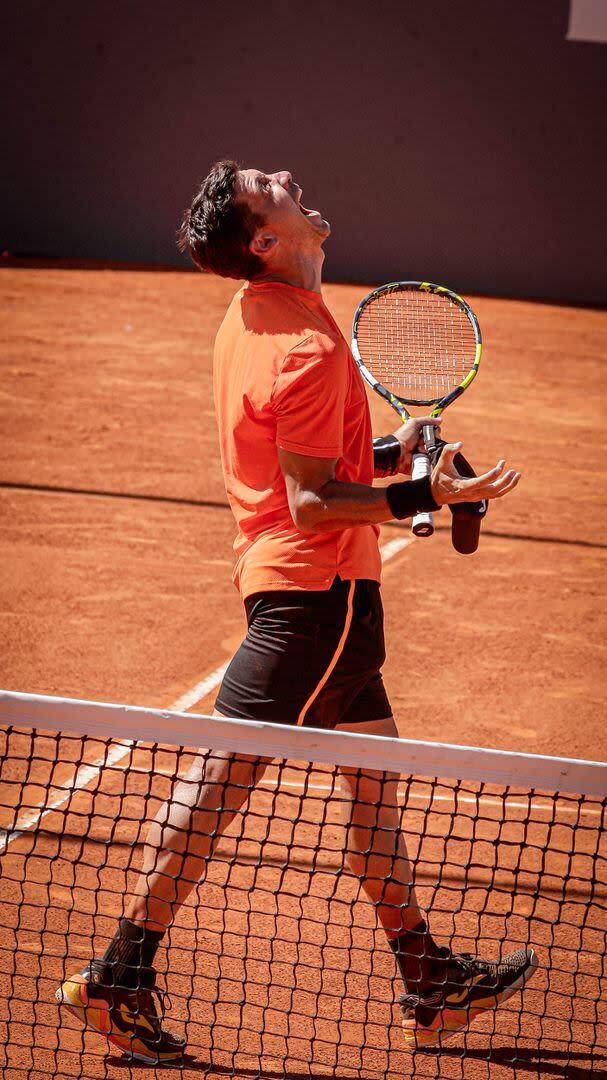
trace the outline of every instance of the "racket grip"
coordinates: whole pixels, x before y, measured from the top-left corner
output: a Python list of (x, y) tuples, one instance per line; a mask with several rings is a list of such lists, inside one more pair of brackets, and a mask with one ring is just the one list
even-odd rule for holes
[[(433, 514), (430, 512), (420, 512), (413, 517), (412, 524), (412, 531), (415, 536), (420, 537), (430, 537), (434, 532)], [(415, 453), (412, 458), (412, 479), (414, 480), (430, 475), (431, 467), (428, 456), (424, 453)]]

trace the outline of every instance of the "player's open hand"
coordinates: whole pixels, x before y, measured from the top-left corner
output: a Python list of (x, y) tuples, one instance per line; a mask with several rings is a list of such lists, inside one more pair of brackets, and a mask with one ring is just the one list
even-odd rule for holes
[(464, 502), (476, 502), (484, 499), (488, 500), (502, 497), (515, 488), (521, 477), (521, 473), (511, 469), (505, 471), (505, 460), (500, 460), (494, 468), (476, 478), (465, 478), (458, 473), (454, 463), (454, 457), (461, 449), (462, 443), (451, 443), (444, 446), (438, 461), (431, 474), (431, 488), (434, 499), (440, 505)]
[(399, 441), (401, 448), (401, 454), (395, 473), (411, 474), (412, 455), (416, 452), (425, 450), (422, 431), (424, 425), (430, 425), (434, 427), (437, 435), (439, 435), (442, 419), (425, 416), (410, 419), (392, 434)]

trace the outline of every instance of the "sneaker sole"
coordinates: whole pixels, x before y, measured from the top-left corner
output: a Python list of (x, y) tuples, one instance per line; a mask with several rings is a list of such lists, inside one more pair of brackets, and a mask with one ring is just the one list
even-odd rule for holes
[(410, 1050), (422, 1049), (441, 1045), (459, 1033), (466, 1030), (479, 1015), (496, 1009), (524, 987), (537, 971), (538, 960), (534, 950), (530, 949), (528, 964), (517, 980), (499, 995), (492, 995), (475, 1003), (471, 1006), (458, 1009), (446, 1006), (439, 1015), (441, 1023), (436, 1029), (424, 1028), (413, 1029), (403, 1026), (406, 1048)]

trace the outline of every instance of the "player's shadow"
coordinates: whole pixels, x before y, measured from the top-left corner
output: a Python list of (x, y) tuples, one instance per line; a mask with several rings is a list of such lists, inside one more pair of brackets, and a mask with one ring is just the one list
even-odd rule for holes
[[(421, 1051), (424, 1057), (431, 1056), (473, 1059), (516, 1069), (515, 1075), (525, 1071), (537, 1074), (540, 1066), (542, 1076), (562, 1077), (567, 1080), (607, 1080), (607, 1057), (573, 1052), (512, 1047), (495, 1048), (485, 1051), (476, 1048), (460, 1049), (454, 1047)], [(178, 1063), (163, 1063), (163, 1067), (228, 1077), (238, 1076), (250, 1080), (312, 1080), (316, 1074), (313, 1069), (303, 1072), (277, 1070), (237, 1068), (210, 1063), (186, 1054)], [(131, 1069), (133, 1064), (128, 1058), (111, 1056), (107, 1060), (107, 1064), (115, 1068)], [(335, 1071), (331, 1080), (351, 1080), (351, 1073), (348, 1078)], [(137, 1062), (137, 1069), (158, 1069), (157, 1065), (147, 1065)], [(574, 1064), (577, 1060), (587, 1062), (592, 1059), (593, 1068)], [(326, 1080), (326, 1069), (317, 1074)]]
[[(326, 1069), (317, 1073), (312, 1068), (301, 1072), (266, 1069), (245, 1068), (214, 1064), (206, 1060), (198, 1059), (186, 1054), (179, 1062), (162, 1062), (161, 1069), (172, 1069), (190, 1072), (200, 1072), (205, 1075), (243, 1078), (247, 1080), (313, 1080), (316, 1075), (321, 1080), (327, 1080), (327, 1073)], [(126, 1069), (131, 1070), (135, 1064), (138, 1071), (149, 1069), (157, 1070), (159, 1066), (155, 1064), (135, 1063), (125, 1057), (117, 1057), (111, 1056), (106, 1059), (107, 1065), (117, 1069)], [(336, 1071), (331, 1074), (331, 1080), (352, 1080), (352, 1073), (346, 1075)]]
[[(538, 1067), (541, 1066), (541, 1075), (565, 1078), (565, 1080), (607, 1080), (607, 1056), (601, 1055), (553, 1050), (538, 1048), (523, 1048), (512, 1045), (484, 1050), (477, 1048), (458, 1049), (452, 1046), (436, 1050), (430, 1049), (422, 1051), (424, 1056), (456, 1057), (463, 1060), (471, 1058), (491, 1064), (499, 1064), (503, 1067), (510, 1067), (516, 1071), (515, 1075), (524, 1072), (538, 1073)], [(588, 1064), (580, 1065), (574, 1063), (592, 1061), (592, 1068)]]

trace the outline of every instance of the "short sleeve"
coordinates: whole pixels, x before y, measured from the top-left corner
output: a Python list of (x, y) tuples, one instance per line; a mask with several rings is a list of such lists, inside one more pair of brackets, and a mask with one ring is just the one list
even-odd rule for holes
[(347, 350), (329, 338), (319, 334), (313, 334), (295, 347), (286, 356), (274, 385), (271, 401), (277, 424), (277, 445), (284, 450), (311, 456), (337, 458), (343, 455), (344, 413), (348, 387), (349, 369)]

